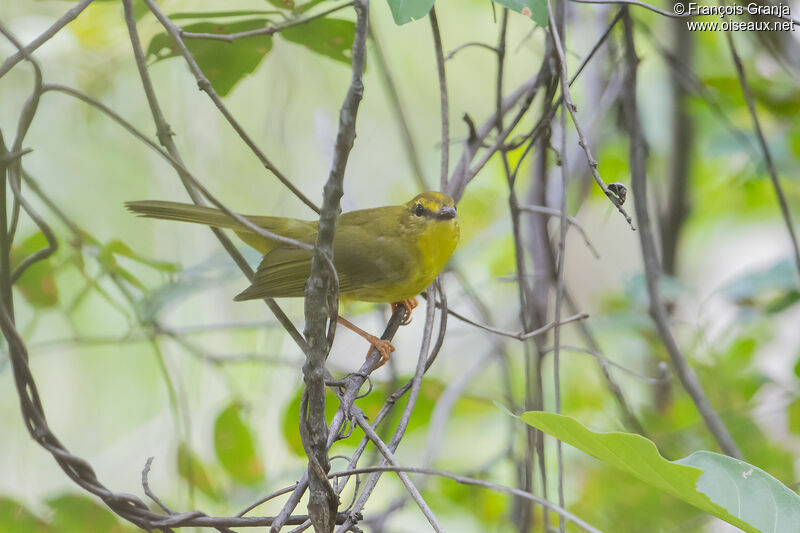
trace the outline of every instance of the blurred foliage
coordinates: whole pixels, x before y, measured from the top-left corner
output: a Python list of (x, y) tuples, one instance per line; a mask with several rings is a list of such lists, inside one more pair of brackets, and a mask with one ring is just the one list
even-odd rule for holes
[[(58, 292), (55, 281), (53, 261), (50, 257), (28, 267), (15, 285), (30, 304), (37, 308), (47, 308), (57, 306), (59, 302)], [(48, 246), (47, 240), (43, 234), (39, 232), (24, 239), (13, 247), (10, 255), (12, 272), (28, 256)]]
[(50, 508), (51, 512), (48, 520), (40, 519), (18, 502), (8, 498), (0, 497), (0, 533), (129, 533), (134, 531), (133, 527), (121, 523), (116, 516), (102, 504), (86, 496), (73, 494), (64, 494), (47, 500), (47, 504)]
[(225, 408), (217, 417), (214, 427), (214, 444), (217, 458), (224, 469), (234, 480), (246, 485), (256, 485), (264, 481), (264, 467), (257, 451), (252, 429), (246, 424), (241, 415), (242, 409), (241, 405), (234, 403)]
[[(89, 176), (75, 184), (57, 179), (42, 188), (87, 229), (55, 227), (61, 241), (58, 253), (28, 269), (15, 285), (20, 319), (49, 408), (57, 410), (75, 448), (93, 452), (92, 459), (118, 453), (107, 441), (71, 430), (71, 415), (110, 411), (119, 419), (117, 401), (92, 396), (94, 382), (134, 379), (119, 369), (119, 376), (98, 375), (98, 359), (106, 368), (148, 368), (136, 385), (158, 407), (149, 416), (157, 429), (134, 427), (106, 438), (133, 444), (132, 463), (160, 448), (173, 480), (158, 489), (186, 508), (186, 488), (198, 500), (195, 508), (228, 514), (251, 495), (291, 485), (306, 465), (298, 430), (300, 369), (259, 364), (222, 364), (203, 355), (217, 352), (275, 357), (295, 347), (279, 333), (241, 326), (263, 319), (257, 303), (225, 307), (242, 282), (226, 257), (208, 250), (209, 237), (197, 231), (176, 236), (140, 236), (147, 231), (117, 204), (138, 195), (174, 198), (166, 167), (155, 168), (129, 138), (116, 139), (103, 121), (82, 108), (44, 107), (26, 159), (60, 176)], [(800, 296), (774, 194), (722, 33), (697, 33), (688, 109), (694, 121), (689, 210), (679, 243), (679, 272), (660, 287), (673, 312), (672, 327), (714, 406), (749, 462), (795, 489), (800, 441), (800, 352), (794, 333)], [(184, 32), (227, 34), (264, 30), (230, 41), (186, 38), (203, 73), (259, 143), (280, 155), (305, 191), (320, 190), (343, 84), (348, 77), (354, 27), (352, 9), (320, 17), (315, 15), (336, 5), (328, 0), (259, 0), (224, 7), (211, 2), (164, 2)], [(665, 458), (684, 457), (697, 450), (717, 450), (689, 397), (672, 374), (658, 382), (661, 363), (669, 360), (649, 316), (636, 235), (623, 230), (599, 189), (585, 180), (582, 153), (568, 168), (578, 177), (568, 191), (569, 211), (584, 223), (603, 257), (600, 261), (580, 261), (570, 233), (567, 255), (567, 280), (603, 355), (630, 371), (612, 368), (652, 441)], [(400, 453), (410, 465), (425, 451), (427, 434), (440, 431), (444, 436), (434, 464), (514, 486), (525, 441), (491, 405), (511, 394), (520, 402), (524, 391), (523, 348), (508, 342), (509, 367), (481, 371), (455, 403), (444, 427), (433, 427), (432, 418), (443, 393), (484, 350), (498, 350), (486, 335), (453, 322), (437, 364), (423, 382)], [(194, 85), (173, 39), (147, 13), (146, 5), (133, 2), (159, 95), (163, 96), (189, 162), (232, 201), (298, 214), (294, 205), (182, 91)], [(566, 464), (568, 510), (607, 532), (709, 531), (709, 515), (641, 481), (651, 465), (631, 467), (625, 472), (582, 454)], [(486, 302), (495, 326), (517, 331), (516, 253), (508, 221), (508, 191), (501, 165), (490, 162), (460, 200), (462, 243), (452, 263)], [(75, 41), (41, 48), (48, 80), (65, 76), (56, 68), (67, 52), (76, 85), (107, 102), (148, 132), (152, 130), (130, 56), (118, 1), (97, 1), (67, 29)], [(439, 168), (438, 91), (427, 20), (433, 0), (372, 2), (371, 14), (396, 80), (429, 177)], [(547, 3), (541, 0), (470, 0), (436, 6), (446, 53), (466, 41), (495, 42), (502, 7), (517, 12), (509, 16), (506, 93), (531, 74), (544, 49)], [(800, 183), (800, 93), (788, 60), (767, 52), (750, 35), (737, 34), (765, 132), (797, 223)], [(347, 202), (378, 205), (413, 188), (381, 87), (382, 74), (371, 56)], [(670, 185), (669, 60), (662, 53), (673, 21), (632, 9), (641, 54), (640, 100), (649, 142), (649, 179), (660, 211)], [(100, 501), (57, 487), (44, 495), (30, 489), (41, 478), (0, 498), (0, 532), (129, 532)], [(618, 105), (598, 98), (612, 93), (611, 71), (618, 71), (621, 41), (615, 31), (607, 45), (609, 55), (572, 87), (582, 117), (598, 114), (590, 139), (606, 182), (629, 182), (628, 142), (619, 125)], [(508, 532), (512, 498), (481, 489), (430, 478), (422, 493), (452, 530)], [(451, 97), (451, 165), (470, 129), (456, 118), (467, 112), (477, 124), (494, 108), (493, 54), (465, 52), (447, 62)], [(562, 357), (562, 410), (596, 428), (620, 429), (619, 410), (590, 355)], [(577, 8), (566, 26), (570, 67), (585, 54), (598, 30), (596, 12)], [(389, 395), (410, 377), (403, 358), (397, 373), (375, 375), (373, 392), (355, 402), (373, 421)], [(220, 321), (186, 347), (165, 339), (163, 368), (151, 356), (160, 329)], [(22, 223), (11, 252), (12, 267), (46, 245), (43, 234)], [(168, 375), (194, 425), (169, 416), (166, 389), (156, 376)], [(446, 276), (449, 300), (455, 310), (476, 310), (467, 289)], [(118, 176), (101, 192), (108, 198), (95, 214), (86, 191), (98, 176)], [(21, 104), (31, 92), (28, 78), (3, 78)], [(383, 436), (393, 431), (408, 398), (401, 399), (379, 429)], [(335, 444), (334, 453), (351, 453), (363, 436), (358, 430)], [(13, 98), (3, 99), (3, 126), (17, 127)], [(521, 165), (517, 186), (520, 195), (529, 188), (530, 153)], [(11, 435), (22, 434), (16, 410), (4, 411)], [(338, 403), (332, 390), (325, 397), (329, 421)], [(307, 137), (280, 142), (300, 123)], [(343, 373), (354, 363), (333, 358), (331, 368)], [(572, 327), (564, 329), (564, 343), (581, 344)], [(506, 153), (512, 167), (522, 158), (523, 146)], [(4, 353), (0, 352), (0, 376), (11, 383)], [(534, 124), (526, 117), (511, 137), (521, 136)], [(141, 186), (144, 173), (158, 177), (158, 186)], [(33, 142), (37, 135), (51, 140), (48, 151)], [(40, 4), (49, 17), (64, 7)], [(70, 140), (88, 139), (85, 155)], [(12, 18), (27, 32), (31, 17)], [(86, 394), (86, 404), (70, 403), (71, 395)], [(46, 356), (48, 343), (58, 346), (57, 356)], [(302, 303), (286, 303), (295, 318)], [(101, 355), (93, 360), (87, 354), (95, 343)], [(555, 472), (554, 454), (548, 454), (548, 467)]]

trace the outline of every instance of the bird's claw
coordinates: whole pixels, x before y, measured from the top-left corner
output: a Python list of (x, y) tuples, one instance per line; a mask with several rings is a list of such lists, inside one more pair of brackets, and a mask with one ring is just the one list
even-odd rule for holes
[(401, 301), (392, 303), (392, 312), (394, 312), (399, 306), (403, 306), (406, 311), (405, 317), (401, 323), (401, 325), (406, 325), (410, 324), (412, 319), (411, 315), (413, 310), (418, 306), (418, 301), (416, 297), (412, 297)]
[(389, 359), (391, 353), (395, 351), (395, 347), (387, 340), (374, 337), (369, 340), (373, 347), (367, 352), (367, 358), (371, 354), (373, 348), (378, 351), (381, 357), (378, 368), (384, 365)]

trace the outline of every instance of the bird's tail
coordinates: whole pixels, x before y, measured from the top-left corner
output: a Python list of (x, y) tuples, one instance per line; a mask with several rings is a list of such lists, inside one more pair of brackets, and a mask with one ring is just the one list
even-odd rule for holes
[(208, 207), (176, 202), (152, 200), (146, 201), (133, 201), (124, 203), (128, 210), (142, 217), (189, 222), (220, 228), (242, 229), (242, 224), (219, 209)]

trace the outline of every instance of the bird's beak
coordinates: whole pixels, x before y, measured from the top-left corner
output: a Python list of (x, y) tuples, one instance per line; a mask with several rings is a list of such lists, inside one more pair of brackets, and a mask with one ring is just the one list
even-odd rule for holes
[(446, 220), (455, 218), (457, 214), (455, 207), (449, 206), (444, 206), (439, 209), (437, 214), (437, 218), (440, 219)]

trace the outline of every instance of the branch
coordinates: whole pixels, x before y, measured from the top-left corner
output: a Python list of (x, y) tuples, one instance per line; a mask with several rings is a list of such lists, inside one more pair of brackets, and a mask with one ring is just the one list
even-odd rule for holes
[(18, 63), (28, 55), (32, 53), (56, 34), (66, 25), (73, 20), (91, 4), (93, 0), (83, 0), (69, 10), (46, 30), (26, 46), (21, 48), (14, 54), (8, 57), (0, 66), (0, 79)]
[(369, 36), (372, 42), (374, 55), (376, 60), (377, 67), (382, 77), (387, 92), (390, 105), (399, 126), (401, 139), (409, 161), (414, 178), (420, 190), (431, 190), (425, 177), (417, 148), (415, 144), (402, 102), (390, 67), (383, 51), (383, 47), (371, 19), (369, 25)]
[[(328, 427), (328, 450), (333, 445), (336, 436), (344, 424), (347, 413), (344, 406), (352, 405), (358, 395), (359, 391), (371, 373), (379, 366), (381, 357), (377, 350), (373, 347), (362, 365), (357, 372), (348, 375), (345, 379), (344, 392), (340, 398), (340, 407)], [(308, 486), (308, 472), (306, 472), (297, 483), (290, 497), (277, 517), (271, 528), (270, 533), (278, 533), (285, 522), (299, 503)], [(406, 311), (402, 306), (398, 306), (392, 315), (381, 337), (385, 340), (392, 340), (397, 330), (405, 318)], [(238, 516), (243, 516), (268, 499), (261, 499), (248, 506), (240, 512)]]
[[(595, 257), (595, 258), (600, 259), (600, 254), (591, 242), (585, 230), (575, 216), (568, 215), (566, 217), (568, 224), (575, 227), (581, 235), (586, 245)], [(532, 205), (528, 206), (519, 206), (519, 210), (525, 212), (547, 214), (547, 215), (561, 217), (562, 210), (558, 209), (539, 205)]]
[(494, 47), (485, 43), (479, 42), (468, 42), (460, 45), (448, 53), (444, 60), (445, 62), (450, 60), (460, 51), (469, 47), (477, 47), (486, 49), (493, 52), (497, 54), (498, 50)]
[[(569, 175), (567, 166), (566, 121), (566, 106), (561, 106), (559, 141), (561, 180), (560, 229), (559, 236), (556, 275), (555, 322), (560, 321), (564, 296), (564, 278), (567, 224), (567, 183)], [(561, 32), (565, 31), (563, 6), (558, 18), (554, 17), (551, 1), (547, 0), (549, 26), (551, 39), (559, 55), (560, 81), (565, 101), (569, 103), (569, 86), (566, 60), (561, 49), (565, 41), (565, 35), (559, 33), (559, 25)], [(561, 409), (560, 351), (561, 345), (561, 327), (556, 327), (554, 331), (553, 360), (553, 375), (555, 402), (555, 412), (560, 413)], [(558, 500), (561, 507), (565, 507), (563, 453), (561, 440), (556, 439), (557, 462), (558, 468)], [(561, 533), (565, 533), (565, 521), (560, 517), (559, 526)]]
[(373, 466), (369, 467), (359, 468), (329, 474), (330, 478), (348, 476), (362, 473), (383, 472), (404, 472), (443, 477), (465, 485), (475, 486), (524, 498), (529, 500), (562, 516), (566, 519), (574, 523), (586, 531), (593, 533), (602, 533), (602, 531), (592, 526), (568, 511), (552, 503), (529, 492), (500, 485), (495, 483), (463, 476), (439, 469), (404, 466)]
[[(569, 84), (562, 68), (562, 91), (563, 99), (569, 112), (579, 139), (579, 145), (583, 148), (589, 168), (595, 180), (602, 190), (617, 209), (624, 217), (633, 230), (634, 228), (631, 218), (624, 209), (620, 200), (614, 193), (610, 191), (601, 177), (597, 170), (598, 163), (593, 156), (584, 132), (576, 115), (577, 108), (572, 101)], [(556, 51), (561, 65), (566, 65), (566, 60), (564, 51), (562, 45), (558, 39), (554, 39)]]
[[(383, 443), (365, 421), (356, 414), (356, 420), (373, 443), (379, 447), (385, 458), (381, 465), (393, 462), (392, 454), (397, 448), (406, 431), (420, 388), (422, 377), (426, 369), (432, 333), (435, 309), (435, 300), (432, 288), (429, 287), (425, 294), (428, 300), (425, 327), (416, 369), (414, 376), (411, 381), (409, 399), (400, 421), (388, 445)], [(363, 508), (375, 487), (380, 477), (380, 473), (376, 473), (368, 479), (351, 512), (360, 512)], [(428, 520), (437, 532), (443, 531), (433, 515), (421, 499), (416, 490), (408, 479), (401, 478), (412, 496), (418, 504)], [(353, 524), (353, 520), (348, 520), (339, 528), (338, 533), (345, 533), (348, 526)]]
[[(498, 113), (495, 112), (484, 121), (479, 128), (475, 129), (475, 135), (470, 135), (464, 142), (462, 154), (451, 175), (447, 187), (447, 192), (458, 201), (463, 194), (465, 187), (475, 175), (469, 166), (477, 152), (496, 126)], [(512, 93), (502, 99), (501, 114), (505, 114), (522, 100), (523, 113), (530, 106), (539, 84), (539, 77), (538, 73), (525, 82)], [(495, 152), (501, 143), (495, 143), (493, 147)]]
[(752, 90), (746, 76), (742, 62), (730, 33), (726, 33), (728, 45), (737, 70), (737, 74), (742, 91), (744, 97), (755, 128), (756, 133), (772, 183), (790, 239), (797, 270), (800, 276), (800, 250), (792, 221), (788, 203), (780, 183), (776, 167), (763, 133), (755, 107)]
[(447, 181), (449, 169), (449, 151), (450, 147), (449, 132), (449, 111), (445, 64), (441, 37), (435, 7), (432, 7), (429, 13), (429, 18), (431, 26), (436, 60), (440, 92), (441, 122), (441, 157), (440, 180), (440, 190), (447, 190)]
[[(301, 407), (300, 429), (303, 445), (309, 460), (309, 496), (308, 509), (314, 529), (320, 533), (333, 531), (338, 499), (326, 477), (330, 465), (327, 455), (328, 430), (325, 417), (325, 364), (333, 339), (338, 307), (338, 281), (335, 270), (328, 266), (333, 264), (333, 250), (334, 232), (342, 195), (345, 170), (356, 135), (356, 119), (364, 88), (362, 80), (366, 59), (366, 41), (369, 7), (369, 0), (355, 0), (354, 5), (357, 17), (352, 52), (352, 77), (339, 114), (339, 129), (334, 149), (333, 163), (324, 191), (323, 204), (318, 226), (318, 234), (305, 291), (305, 311), (306, 327), (304, 332), (310, 347), (303, 373), (306, 386)], [(326, 321), (331, 317), (330, 334), (326, 335)]]
[(742, 458), (741, 453), (716, 412), (710, 404), (694, 372), (687, 362), (670, 330), (666, 308), (660, 293), (659, 282), (661, 271), (651, 227), (647, 203), (647, 188), (645, 142), (638, 115), (636, 93), (636, 71), (638, 63), (633, 36), (633, 24), (629, 13), (625, 7), (624, 25), (625, 31), (625, 54), (626, 68), (625, 95), (623, 99), (623, 109), (625, 122), (630, 138), (630, 162), (635, 210), (640, 228), (640, 239), (644, 263), (646, 281), (650, 302), (650, 314), (680, 380), (723, 452), (733, 457)]

